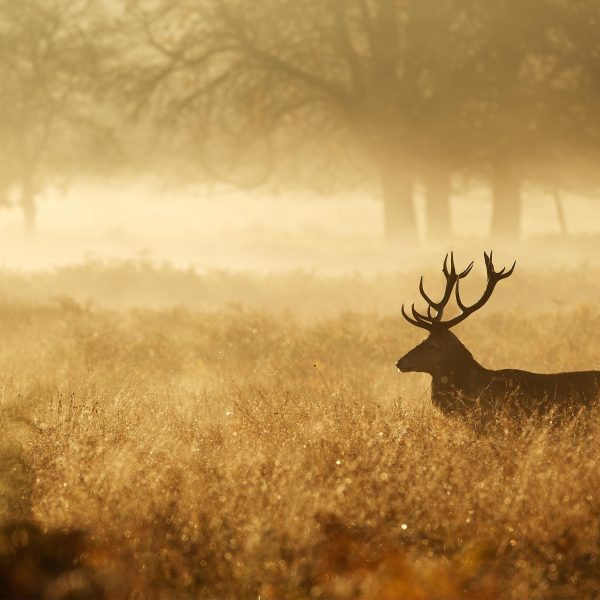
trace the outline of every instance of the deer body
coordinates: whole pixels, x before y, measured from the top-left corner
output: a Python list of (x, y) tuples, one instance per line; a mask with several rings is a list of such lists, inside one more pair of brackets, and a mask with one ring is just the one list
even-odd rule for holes
[[(421, 280), (420, 290), (429, 305), (428, 314), (423, 316), (412, 307), (412, 317), (408, 316), (402, 308), (402, 313), (408, 321), (429, 331), (429, 337), (400, 359), (395, 365), (403, 372), (415, 371), (429, 373), (432, 377), (432, 402), (446, 414), (465, 415), (476, 412), (489, 416), (499, 409), (522, 415), (541, 414), (553, 408), (574, 412), (596, 400), (600, 393), (600, 371), (588, 371), (547, 374), (534, 373), (515, 369), (491, 370), (484, 367), (475, 360), (471, 353), (449, 329), (479, 308), (488, 300), (496, 283), (511, 274), (515, 266), (506, 273), (494, 271), (490, 253), (489, 257), (485, 255), (488, 274), (488, 285), (481, 300), (468, 308), (461, 302), (458, 283), (471, 269), (472, 264), (461, 274), (456, 273), (452, 257), (450, 272), (445, 259), (443, 271), (447, 279), (446, 291), (441, 302), (435, 303), (425, 294)], [(454, 288), (462, 314), (448, 321), (442, 321), (443, 311)]]
[(600, 371), (588, 371), (550, 374), (534, 373), (515, 369), (491, 370), (479, 366), (469, 370), (468, 374), (452, 374), (448, 377), (434, 377), (432, 381), (432, 400), (444, 413), (465, 415), (470, 412), (479, 411), (486, 414), (501, 409), (506, 409), (510, 412), (527, 416), (544, 413), (556, 408), (561, 412), (576, 412), (580, 407), (589, 406), (600, 394)]

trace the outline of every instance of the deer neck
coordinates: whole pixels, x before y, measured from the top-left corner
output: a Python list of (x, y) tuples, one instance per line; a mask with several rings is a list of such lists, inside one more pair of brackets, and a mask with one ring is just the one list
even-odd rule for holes
[(456, 408), (456, 400), (460, 398), (463, 400), (473, 399), (477, 397), (481, 381), (487, 370), (483, 367), (470, 355), (465, 356), (446, 366), (433, 374), (432, 381), (432, 400), (437, 404), (445, 411)]

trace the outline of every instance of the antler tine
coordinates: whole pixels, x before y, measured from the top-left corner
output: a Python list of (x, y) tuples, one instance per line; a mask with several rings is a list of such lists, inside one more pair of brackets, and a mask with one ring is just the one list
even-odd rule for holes
[[(431, 325), (428, 323), (424, 321), (422, 322), (412, 318), (407, 314), (404, 308), (404, 304), (401, 307), (401, 312), (404, 318), (410, 323), (418, 327), (425, 329), (429, 331), (431, 330)], [(414, 304), (413, 306), (413, 311), (414, 309)]]
[(506, 272), (506, 267), (503, 267), (500, 271), (496, 272), (493, 266), (493, 251), (490, 251), (489, 257), (484, 251), (486, 259), (486, 265), (488, 273), (488, 277), (496, 277), (500, 280), (512, 275), (513, 272), (516, 265), (516, 259), (510, 269)]
[(466, 306), (462, 301), (460, 295), (460, 279), (456, 281), (455, 294), (456, 302), (463, 313), (446, 322), (440, 324), (447, 328), (449, 328), (461, 322), (474, 312), (483, 306), (490, 298), (497, 283), (501, 280), (511, 275), (516, 265), (516, 260), (510, 270), (505, 272), (505, 267), (498, 272), (494, 271), (492, 251), (488, 254), (484, 252), (484, 257), (486, 265), (487, 275), (487, 283), (485, 291), (479, 300), (470, 306)]
[[(425, 279), (421, 276), (419, 286), (419, 290), (422, 296), (428, 304), (427, 312), (428, 316), (420, 315), (421, 319), (426, 319), (430, 322), (439, 322), (442, 318), (444, 309), (448, 302), (452, 294), (452, 290), (458, 279), (467, 275), (474, 263), (470, 264), (465, 271), (457, 275), (454, 259), (453, 252), (450, 252), (450, 269), (448, 269), (448, 254), (445, 256), (442, 268), (442, 272), (446, 279), (446, 287), (442, 299), (438, 302), (433, 301), (425, 291), (423, 283)], [(436, 312), (435, 317), (432, 313), (432, 308)]]
[[(489, 254), (484, 251), (484, 257), (487, 275), (487, 282), (486, 287), (480, 299), (470, 306), (465, 305), (460, 296), (460, 280), (465, 278), (471, 271), (474, 265), (474, 260), (462, 271), (457, 273), (453, 253), (450, 251), (450, 265), (448, 265), (448, 253), (444, 259), (442, 271), (446, 279), (446, 287), (442, 299), (438, 302), (434, 302), (425, 291), (422, 276), (419, 285), (419, 291), (427, 303), (427, 315), (419, 313), (412, 303), (411, 310), (412, 316), (408, 315), (403, 304), (401, 309), (403, 317), (412, 324), (430, 331), (440, 329), (448, 329), (461, 322), (474, 312), (483, 306), (490, 298), (496, 285), (499, 281), (511, 276), (516, 266), (516, 260), (508, 271), (505, 267), (496, 272), (493, 265), (493, 254), (491, 250)], [(456, 302), (462, 313), (447, 321), (442, 321), (444, 310), (452, 294), (453, 289), (455, 293)]]
[(460, 297), (459, 286), (459, 282), (457, 282), (457, 284), (455, 294), (456, 303), (463, 313), (467, 312), (470, 308), (465, 305), (464, 305)]
[(449, 273), (447, 268), (448, 252), (445, 256), (443, 263), (442, 270), (443, 274), (447, 276), (449, 275)]
[(414, 302), (411, 306), (411, 312), (415, 320), (416, 320), (424, 324), (429, 325), (431, 324), (430, 319), (429, 319), (424, 315), (420, 314), (415, 308)]
[(471, 261), (471, 262), (465, 270), (459, 274), (457, 275), (458, 279), (461, 279), (465, 277), (469, 274), (472, 269), (474, 265), (474, 261)]
[[(450, 253), (451, 259), (451, 270), (449, 273), (447, 264), (448, 258), (448, 252), (444, 259), (442, 268), (442, 272), (446, 278), (446, 279), (450, 278), (452, 273), (454, 273), (454, 266), (453, 253)], [(420, 279), (419, 289), (422, 296), (430, 306), (436, 308), (435, 305), (440, 304), (431, 300), (424, 290), (423, 283), (423, 275)]]
[(424, 289), (423, 282), (424, 281), (423, 276), (421, 276), (419, 286), (419, 290), (422, 296), (428, 304), (430, 306), (434, 306), (436, 303), (432, 300), (429, 297), (426, 293)]
[(494, 271), (493, 267), (492, 258), (493, 251), (490, 251), (489, 256), (484, 250), (484, 259), (487, 273), (489, 274)]
[(445, 323), (448, 328), (459, 323), (484, 305), (489, 299), (497, 282), (500, 280), (495, 277), (488, 277), (487, 286), (481, 298), (471, 306), (466, 306), (462, 301), (460, 297), (459, 282), (457, 282), (455, 293), (456, 302), (463, 313)]
[(513, 272), (516, 266), (516, 259), (513, 263), (513, 264), (510, 269), (503, 274), (501, 278), (502, 279), (509, 277)]

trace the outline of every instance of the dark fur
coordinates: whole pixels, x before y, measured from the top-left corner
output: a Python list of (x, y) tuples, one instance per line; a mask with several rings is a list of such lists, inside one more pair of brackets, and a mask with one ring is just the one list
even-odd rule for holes
[(417, 371), (432, 374), (432, 402), (445, 413), (465, 415), (477, 410), (487, 414), (500, 409), (524, 415), (543, 414), (554, 408), (561, 412), (577, 412), (581, 407), (588, 406), (598, 398), (600, 391), (600, 371), (569, 372), (553, 374), (541, 374), (512, 369), (494, 371), (481, 366), (456, 336), (447, 330), (433, 330), (426, 340), (398, 360), (396, 366), (403, 372)]

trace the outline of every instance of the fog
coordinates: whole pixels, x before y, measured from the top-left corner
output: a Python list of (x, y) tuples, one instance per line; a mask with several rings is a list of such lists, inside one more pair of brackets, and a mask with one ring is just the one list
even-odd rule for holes
[[(424, 241), (424, 199), (422, 190), (416, 192), (416, 202), (420, 240), (409, 248), (390, 246), (383, 238), (382, 212), (377, 200), (363, 193), (324, 199), (315, 195), (293, 193), (282, 195), (243, 191), (223, 186), (177, 186), (169, 188), (163, 183), (140, 177), (137, 181), (125, 180), (108, 182), (76, 181), (66, 191), (50, 189), (40, 201), (36, 234), (31, 235), (23, 231), (21, 214), (17, 207), (0, 211), (0, 232), (3, 248), (0, 267), (32, 272), (92, 261), (140, 260), (157, 265), (166, 263), (180, 269), (243, 271), (265, 273), (301, 269), (316, 273), (333, 275), (355, 272), (372, 274), (380, 270), (406, 270), (437, 265), (441, 252), (447, 248), (463, 248), (463, 259), (471, 258), (467, 253), (494, 245), (485, 235), (491, 214), (490, 191), (483, 188), (452, 197), (452, 223), (456, 238), (451, 242)], [(514, 255), (531, 266), (541, 266), (550, 254), (553, 266), (585, 262), (595, 264), (599, 259), (595, 250), (600, 233), (600, 201), (571, 195), (565, 203), (566, 234), (562, 231), (553, 197), (533, 189), (523, 201), (523, 240), (518, 244), (496, 242), (496, 246), (506, 247), (507, 259)]]
[(430, 268), (449, 248), (470, 257), (491, 246), (532, 267), (596, 262), (600, 224), (600, 127), (598, 7), (586, 2), (471, 3), (455, 0), (444, 3), (388, 0), (313, 2), (210, 0), (201, 9), (193, 2), (68, 0), (0, 1), (0, 74), (4, 83), (0, 114), (0, 232), (3, 248), (1, 267), (32, 272), (92, 261), (141, 261), (183, 269), (262, 273), (303, 270), (326, 275)]

